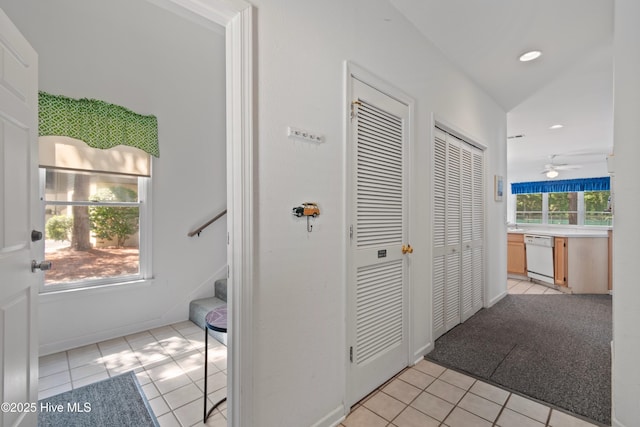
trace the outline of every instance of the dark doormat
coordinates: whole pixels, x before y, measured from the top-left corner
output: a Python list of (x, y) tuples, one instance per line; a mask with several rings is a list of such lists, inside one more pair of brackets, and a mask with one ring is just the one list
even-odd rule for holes
[(43, 399), (38, 402), (38, 427), (96, 427), (100, 426), (109, 427), (158, 427), (159, 425), (139, 384), (133, 372), (118, 376)]
[(611, 377), (612, 301), (610, 295), (509, 295), (489, 309), (484, 309), (436, 340), (434, 350), (425, 357), (429, 359), (555, 406), (610, 426), (611, 398)]

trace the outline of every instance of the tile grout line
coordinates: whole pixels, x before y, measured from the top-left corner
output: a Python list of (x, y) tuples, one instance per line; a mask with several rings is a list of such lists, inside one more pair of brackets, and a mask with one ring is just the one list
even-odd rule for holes
[(495, 420), (492, 425), (496, 427), (498, 427), (498, 425), (497, 423), (505, 409), (506, 409), (507, 404), (511, 398), (512, 394), (510, 392), (507, 398), (503, 404)]

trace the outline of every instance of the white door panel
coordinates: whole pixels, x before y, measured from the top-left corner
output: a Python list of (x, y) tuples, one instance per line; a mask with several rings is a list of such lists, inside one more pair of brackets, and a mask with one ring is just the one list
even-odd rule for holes
[[(43, 249), (42, 242), (31, 242), (31, 226), (38, 223), (37, 198), (37, 55), (4, 13), (0, 10), (0, 249), (0, 401), (8, 403), (37, 403), (38, 360), (37, 317), (37, 292), (42, 276), (41, 272), (31, 273), (31, 262)], [(0, 415), (0, 427), (35, 426), (37, 422), (37, 412), (2, 411)]]
[(435, 339), (476, 313), (483, 306), (484, 274), (483, 244), (484, 240), (484, 179), (483, 152), (454, 136), (436, 127), (433, 151), (433, 248), (432, 276), (433, 317), (433, 335)]
[(409, 106), (352, 77), (353, 112), (351, 122), (350, 200), (349, 205), (352, 236), (350, 240), (348, 293), (350, 350), (349, 395), (350, 403), (355, 403), (406, 366), (408, 358), (407, 313), (408, 306), (407, 255), (403, 253), (403, 244), (407, 244), (407, 155)]

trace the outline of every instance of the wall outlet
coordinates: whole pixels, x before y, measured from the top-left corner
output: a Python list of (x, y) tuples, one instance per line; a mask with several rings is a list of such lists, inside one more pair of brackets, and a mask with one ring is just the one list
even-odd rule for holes
[(310, 131), (293, 127), (287, 127), (287, 133), (288, 137), (302, 139), (308, 141), (320, 143), (320, 142), (324, 142), (324, 137), (317, 133)]

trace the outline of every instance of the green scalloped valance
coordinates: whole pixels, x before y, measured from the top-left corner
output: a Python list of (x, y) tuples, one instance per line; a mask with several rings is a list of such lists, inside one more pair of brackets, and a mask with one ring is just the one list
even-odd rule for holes
[(53, 95), (40, 91), (39, 96), (39, 136), (65, 136), (81, 140), (91, 147), (105, 149), (121, 145), (138, 148), (154, 156), (159, 157), (157, 118), (151, 115), (146, 116), (135, 113), (123, 107), (98, 100), (90, 99), (74, 99), (58, 95)]

